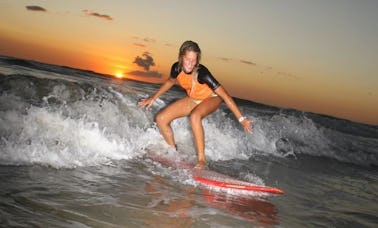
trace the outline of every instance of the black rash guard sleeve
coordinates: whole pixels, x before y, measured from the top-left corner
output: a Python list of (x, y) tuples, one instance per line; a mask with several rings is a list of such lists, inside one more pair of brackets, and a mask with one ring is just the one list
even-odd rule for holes
[(221, 84), (217, 81), (206, 67), (202, 65), (200, 65), (199, 68), (198, 77), (197, 79), (199, 83), (203, 84), (205, 83), (213, 90), (217, 89), (220, 85)]
[[(200, 64), (199, 67), (198, 72), (198, 76), (197, 81), (201, 84), (206, 84), (213, 90), (217, 89), (220, 85), (220, 84), (209, 71), (206, 67)], [(176, 79), (178, 76), (180, 72), (178, 65), (178, 62), (175, 62), (172, 66), (171, 68), (170, 77)]]

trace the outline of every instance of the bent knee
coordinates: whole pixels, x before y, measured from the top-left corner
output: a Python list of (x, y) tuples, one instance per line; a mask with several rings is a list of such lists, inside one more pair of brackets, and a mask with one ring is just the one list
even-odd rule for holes
[(197, 123), (202, 121), (203, 117), (203, 116), (198, 113), (194, 112), (191, 113), (189, 118), (191, 123)]
[(160, 126), (166, 124), (167, 124), (167, 123), (166, 119), (162, 113), (158, 113), (155, 118), (156, 123)]
[(160, 126), (165, 126), (170, 124), (173, 119), (172, 119), (170, 115), (166, 115), (166, 113), (165, 112), (161, 112), (156, 115), (155, 120), (159, 127)]

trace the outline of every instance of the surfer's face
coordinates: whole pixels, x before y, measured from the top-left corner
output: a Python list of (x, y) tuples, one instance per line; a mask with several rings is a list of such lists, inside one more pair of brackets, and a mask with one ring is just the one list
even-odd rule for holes
[(197, 53), (193, 51), (187, 51), (183, 57), (183, 69), (185, 73), (191, 73), (193, 70), (197, 63)]

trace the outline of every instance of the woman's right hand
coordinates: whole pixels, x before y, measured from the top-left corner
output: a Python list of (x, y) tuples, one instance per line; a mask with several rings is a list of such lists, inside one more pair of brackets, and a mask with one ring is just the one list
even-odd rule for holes
[(252, 120), (250, 120), (247, 118), (246, 118), (241, 122), (240, 123), (243, 127), (245, 130), (246, 131), (249, 133), (252, 133), (253, 131)]
[(138, 102), (138, 106), (141, 108), (146, 108), (147, 110), (151, 107), (155, 100), (153, 98), (149, 97), (147, 98), (142, 99)]

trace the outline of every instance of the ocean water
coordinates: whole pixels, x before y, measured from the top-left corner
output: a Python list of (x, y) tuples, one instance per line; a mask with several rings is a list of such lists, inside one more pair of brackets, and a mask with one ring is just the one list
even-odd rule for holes
[[(236, 100), (242, 112), (254, 121), (254, 134), (246, 134), (225, 105), (203, 121), (206, 137), (206, 155), (211, 169), (230, 176), (253, 183), (281, 188), (285, 191), (284, 195), (264, 195), (252, 193), (223, 192), (199, 186), (186, 171), (164, 167), (146, 158), (146, 148), (164, 147), (162, 140), (153, 118), (160, 109), (184, 94), (179, 88), (174, 88), (164, 95), (147, 111), (137, 108), (137, 101), (152, 94), (159, 86), (140, 82), (118, 80), (92, 72), (2, 56), (0, 60), (0, 226), (5, 227), (378, 227), (378, 127), (316, 114), (267, 106), (244, 100)], [(196, 160), (189, 121), (186, 117), (172, 122), (179, 151), (178, 156)]]

